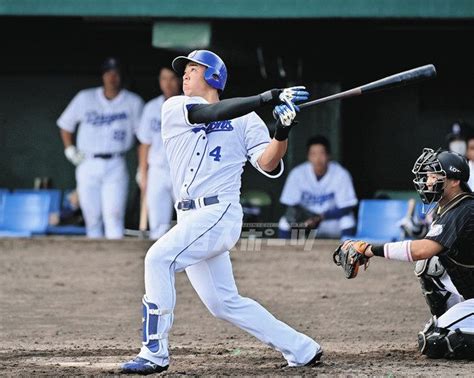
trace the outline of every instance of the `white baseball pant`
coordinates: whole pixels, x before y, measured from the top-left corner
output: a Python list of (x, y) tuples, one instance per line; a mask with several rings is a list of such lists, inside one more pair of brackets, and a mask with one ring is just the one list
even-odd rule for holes
[(142, 346), (139, 356), (163, 366), (169, 364), (168, 340), (167, 336), (172, 325), (176, 297), (175, 290), (175, 272), (185, 270), (192, 285), (205, 305), (214, 316), (228, 321), (251, 334), (266, 344), (281, 352), (290, 366), (304, 365), (312, 359), (321, 347), (312, 339), (278, 320), (254, 300), (240, 296), (234, 280), (229, 252), (240, 237), (242, 222), (242, 209), (238, 201), (233, 203), (226, 202), (186, 211), (177, 210), (178, 223), (149, 249), (145, 259), (145, 287), (147, 300), (155, 304), (164, 315), (160, 315), (157, 328), (159, 346), (153, 353), (146, 345)]
[(119, 239), (123, 237), (128, 185), (129, 178), (125, 160), (122, 156), (109, 159), (93, 158), (88, 158), (76, 168), (76, 179), (80, 205), (85, 222), (87, 236), (91, 238), (100, 238), (105, 236), (108, 239)]

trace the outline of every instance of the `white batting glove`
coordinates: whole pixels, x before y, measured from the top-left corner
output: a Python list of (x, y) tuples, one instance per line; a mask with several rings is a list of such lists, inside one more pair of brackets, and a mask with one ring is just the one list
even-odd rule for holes
[(85, 155), (77, 149), (75, 145), (69, 145), (64, 151), (66, 157), (73, 165), (77, 166), (82, 163), (85, 158)]
[(292, 87), (283, 89), (279, 96), (280, 101), (287, 105), (292, 111), (299, 111), (299, 108), (295, 104), (295, 103), (307, 100), (309, 97), (309, 92), (306, 91), (304, 86), (296, 86)]
[(285, 104), (281, 104), (283, 105), (278, 105), (274, 107), (273, 113), (273, 117), (277, 120), (279, 120), (282, 125), (286, 127), (292, 125), (293, 122), (296, 116), (296, 110), (291, 108)]

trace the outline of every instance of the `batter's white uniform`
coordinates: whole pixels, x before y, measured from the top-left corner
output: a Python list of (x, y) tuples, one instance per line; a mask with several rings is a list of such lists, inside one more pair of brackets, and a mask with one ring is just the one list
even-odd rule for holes
[(146, 193), (151, 239), (158, 239), (169, 229), (173, 211), (173, 205), (172, 186), (168, 163), (164, 149), (161, 133), (161, 109), (166, 97), (162, 95), (146, 103), (144, 108), (137, 134), (137, 138), (141, 143), (151, 145), (148, 155), (148, 176)]
[[(318, 180), (310, 162), (306, 162), (297, 166), (290, 172), (286, 181), (279, 201), (286, 206), (294, 206), (298, 205), (303, 207), (309, 211), (318, 214), (322, 214), (329, 210), (337, 208), (344, 208), (356, 206), (358, 202), (354, 189), (351, 176), (348, 171), (336, 162), (329, 162), (326, 174)], [(340, 238), (342, 230), (351, 228), (356, 226), (354, 215), (350, 213), (338, 219), (331, 219), (322, 221), (318, 227), (317, 236), (322, 237)], [(281, 230), (289, 231), (289, 225), (285, 218), (281, 217), (279, 226)]]
[[(240, 237), (243, 213), (239, 201), (242, 171), (247, 159), (255, 166), (259, 157), (270, 141), (268, 129), (255, 112), (232, 120), (195, 125), (189, 123), (187, 114), (190, 106), (207, 102), (201, 97), (176, 96), (169, 99), (164, 103), (162, 111), (162, 134), (173, 180), (173, 188), (177, 200), (194, 199), (199, 208), (187, 211), (177, 210), (178, 223), (149, 249), (145, 259), (145, 278), (146, 300), (157, 305), (159, 317), (155, 334), (147, 336), (139, 356), (163, 366), (169, 364), (168, 343), (167, 337), (171, 326), (176, 299), (174, 286), (175, 272), (185, 270), (191, 283), (203, 302), (214, 316), (228, 321), (245, 330), (263, 342), (280, 351), (291, 366), (304, 364), (311, 360), (320, 348), (315, 341), (278, 320), (254, 300), (240, 296), (234, 281), (229, 251)], [(203, 198), (218, 195), (219, 203), (203, 207)]]
[[(114, 99), (110, 100), (105, 97), (103, 87), (81, 90), (69, 104), (57, 121), (59, 127), (71, 133), (79, 126), (76, 143), (78, 150), (85, 154), (86, 158), (76, 169), (76, 178), (80, 204), (85, 221), (88, 237), (97, 238), (105, 236), (110, 239), (115, 239), (123, 237), (124, 221), (129, 177), (124, 156), (133, 144), (135, 130), (138, 125), (144, 101), (137, 95), (123, 88)], [(104, 154), (113, 156), (108, 158), (96, 156)]]

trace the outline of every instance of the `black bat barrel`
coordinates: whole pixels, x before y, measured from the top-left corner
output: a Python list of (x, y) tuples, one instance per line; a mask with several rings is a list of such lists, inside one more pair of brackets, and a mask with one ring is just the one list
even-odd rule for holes
[(436, 76), (436, 70), (434, 65), (430, 64), (392, 75), (376, 81), (366, 84), (360, 87), (361, 93), (366, 93), (379, 90), (392, 88), (401, 86), (418, 81), (420, 81), (431, 78)]

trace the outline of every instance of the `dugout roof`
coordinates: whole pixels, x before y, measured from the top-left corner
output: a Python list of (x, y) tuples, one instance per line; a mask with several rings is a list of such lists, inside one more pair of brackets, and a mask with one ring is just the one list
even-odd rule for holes
[(198, 0), (44, 0), (0, 0), (0, 15), (13, 16), (71, 16), (94, 17), (195, 18), (296, 19), (353, 18), (383, 18), (408, 19), (413, 18), (436, 19), (465, 19), (474, 17), (474, 2), (470, 0)]

